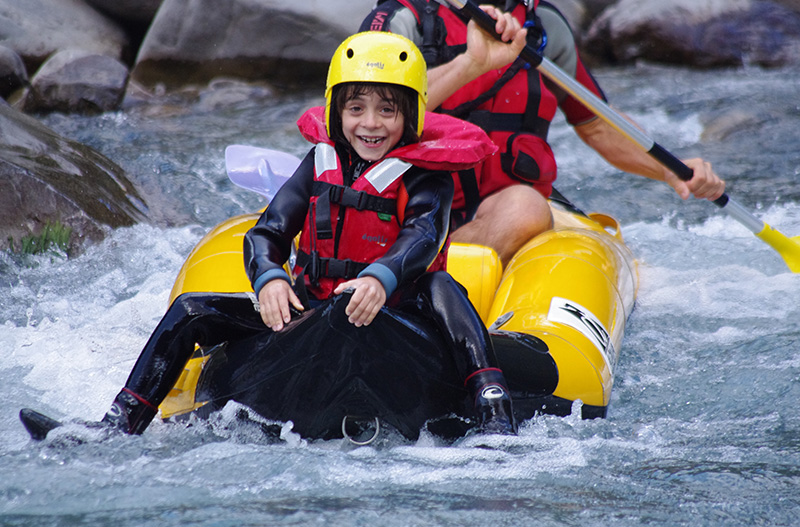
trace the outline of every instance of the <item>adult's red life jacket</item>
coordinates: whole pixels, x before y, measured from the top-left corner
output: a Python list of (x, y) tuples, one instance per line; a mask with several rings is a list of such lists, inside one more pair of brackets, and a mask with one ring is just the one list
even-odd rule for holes
[[(325, 128), (324, 107), (309, 109), (297, 123), (304, 138), (315, 144), (313, 195), (300, 239), (295, 276), (305, 274), (306, 285), (316, 298), (328, 298), (339, 283), (354, 278), (369, 265), (385, 254), (397, 238), (402, 228), (408, 194), (403, 184), (403, 174), (413, 165), (429, 170), (454, 171), (474, 166), (496, 151), (496, 147), (480, 128), (447, 116), (427, 113), (424, 130), (419, 142), (394, 149), (382, 160), (373, 164), (349, 186), (344, 183), (342, 163)], [(446, 261), (445, 243), (436, 259), (429, 263), (429, 271), (443, 269)]]
[[(558, 104), (556, 97), (545, 85), (541, 75), (520, 58), (511, 64), (501, 69), (488, 72), (458, 90), (442, 104), (442, 111), (468, 120), (484, 129), (500, 149), (500, 155), (494, 156), (475, 171), (475, 177), (480, 198), (516, 183), (523, 182), (533, 186), (547, 198), (550, 194), (556, 175), (555, 156), (546, 141), (549, 125), (555, 114)], [(452, 10), (440, 6), (438, 14), (443, 20), (447, 29), (446, 43), (452, 46), (466, 43), (466, 25)], [(465, 194), (474, 193), (475, 189), (468, 189), (470, 174), (460, 174), (456, 182), (455, 210), (466, 207)], [(523, 26), (529, 18), (527, 7), (520, 3), (511, 13)]]
[[(556, 175), (556, 165), (553, 153), (546, 141), (548, 130), (558, 105), (557, 97), (547, 88), (537, 70), (520, 59), (509, 65), (487, 73), (461, 88), (442, 105), (439, 110), (480, 125), (500, 148), (500, 154), (492, 157), (474, 170), (460, 172), (455, 178), (454, 210), (461, 210), (464, 215), (471, 216), (482, 198), (505, 187), (521, 182), (530, 184), (546, 197), (550, 195)], [(421, 48), (430, 67), (445, 63), (466, 49), (466, 21), (453, 11), (432, 0), (396, 0), (380, 3), (362, 25), (361, 30), (389, 30), (393, 10), (401, 6), (410, 9), (415, 15), (422, 38)], [(520, 1), (511, 13), (528, 29), (529, 43), (537, 47), (544, 32), (534, 12), (539, 0), (534, 0), (531, 11)]]

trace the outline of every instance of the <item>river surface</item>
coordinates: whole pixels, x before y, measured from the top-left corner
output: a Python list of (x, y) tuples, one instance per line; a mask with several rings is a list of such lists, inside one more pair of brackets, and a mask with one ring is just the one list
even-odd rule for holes
[[(517, 438), (493, 438), (491, 450), (468, 440), (448, 446), (426, 435), (414, 444), (389, 436), (373, 446), (354, 448), (340, 441), (306, 442), (287, 430), (280, 442), (269, 442), (253, 430), (235, 424), (233, 407), (192, 426), (155, 422), (143, 436), (103, 438), (75, 426), (66, 426), (42, 443), (31, 442), (16, 418), (20, 407), (33, 407), (61, 419), (100, 419), (123, 383), (140, 350), (165, 309), (171, 284), (184, 258), (206, 230), (230, 215), (259, 208), (262, 200), (226, 181), (223, 147), (236, 143), (268, 147), (303, 155), (307, 149), (292, 123), (306, 105), (318, 103), (321, 90), (280, 96), (230, 83), (221, 83), (189, 100), (164, 98), (95, 117), (48, 115), (43, 122), (65, 135), (90, 145), (126, 168), (149, 199), (156, 224), (121, 229), (72, 260), (55, 254), (24, 259), (0, 254), (0, 520), (0, 526), (236, 526), (293, 525), (421, 526), (798, 525), (800, 510), (800, 278), (788, 271), (778, 254), (708, 202), (682, 202), (665, 185), (618, 172), (585, 147), (561, 120), (550, 135), (560, 164), (559, 189), (584, 210), (611, 213), (623, 222), (623, 233), (640, 263), (640, 292), (621, 351), (608, 418), (593, 421), (545, 416), (524, 423)], [(800, 71), (749, 68), (704, 72), (653, 66), (595, 72), (613, 104), (633, 117), (661, 144), (683, 158), (702, 154), (729, 183), (729, 194), (767, 222), (790, 236), (800, 233)]]

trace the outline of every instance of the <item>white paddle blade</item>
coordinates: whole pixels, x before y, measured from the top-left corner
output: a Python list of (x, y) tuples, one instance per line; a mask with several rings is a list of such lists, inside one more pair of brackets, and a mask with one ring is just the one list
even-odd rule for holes
[(294, 172), (301, 162), (296, 156), (288, 153), (264, 148), (242, 145), (231, 145), (226, 148), (225, 154), (226, 168), (229, 179), (238, 186), (257, 193), (271, 201), (279, 189)]

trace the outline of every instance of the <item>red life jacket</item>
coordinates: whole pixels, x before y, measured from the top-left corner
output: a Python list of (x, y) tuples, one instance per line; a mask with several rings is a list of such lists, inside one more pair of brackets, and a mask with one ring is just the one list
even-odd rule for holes
[[(395, 241), (401, 230), (408, 195), (403, 184), (403, 175), (412, 165), (431, 170), (453, 171), (473, 166), (495, 152), (497, 148), (480, 128), (448, 116), (426, 113), (425, 129), (419, 142), (394, 149), (382, 160), (373, 164), (349, 186), (345, 185), (341, 161), (325, 129), (324, 108), (316, 107), (306, 112), (297, 123), (302, 135), (316, 145), (315, 154), (313, 195), (300, 239), (295, 276), (305, 273), (306, 285), (316, 298), (328, 298), (339, 283), (354, 278), (368, 265), (383, 256)], [(430, 264), (428, 270), (442, 270), (446, 261), (446, 246)]]
[[(485, 130), (500, 148), (500, 155), (489, 159), (475, 171), (475, 182), (470, 181), (470, 174), (460, 174), (456, 179), (456, 196), (453, 207), (457, 209), (468, 207), (466, 195), (477, 191), (468, 185), (476, 185), (481, 198), (515, 183), (523, 182), (531, 185), (548, 198), (556, 175), (556, 164), (553, 152), (546, 141), (549, 125), (555, 114), (558, 102), (554, 94), (546, 88), (541, 75), (520, 58), (511, 64), (501, 69), (488, 72), (460, 89), (442, 104), (442, 110), (475, 123)], [(466, 25), (450, 9), (440, 8), (438, 14), (444, 20), (447, 31), (447, 44), (452, 46), (466, 43)], [(519, 3), (512, 13), (523, 25), (528, 18), (527, 7)], [(488, 92), (494, 95), (487, 100), (481, 96)], [(474, 101), (480, 102), (476, 108)]]
[[(537, 70), (530, 67), (521, 58), (509, 65), (487, 73), (464, 86), (442, 104), (441, 111), (472, 122), (485, 130), (500, 149), (500, 155), (491, 157), (479, 167), (454, 174), (455, 190), (453, 209), (466, 216), (472, 215), (483, 197), (508, 186), (521, 182), (530, 184), (546, 197), (550, 195), (556, 175), (555, 156), (546, 141), (549, 125), (555, 114), (558, 102), (555, 95), (546, 88)], [(362, 24), (361, 30), (387, 30), (392, 11), (402, 5), (414, 13), (423, 40), (421, 49), (430, 67), (447, 62), (466, 49), (466, 22), (450, 9), (432, 0), (397, 0), (394, 4), (379, 2), (371, 17)], [(512, 12), (522, 26), (528, 21), (528, 40), (536, 47), (541, 36), (541, 24), (536, 17), (535, 8), (539, 2), (534, 0), (534, 9), (530, 10), (520, 1)]]

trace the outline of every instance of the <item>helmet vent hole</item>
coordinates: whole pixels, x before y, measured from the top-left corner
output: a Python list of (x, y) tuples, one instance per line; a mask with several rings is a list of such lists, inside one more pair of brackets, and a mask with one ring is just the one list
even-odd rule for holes
[(405, 62), (407, 60), (408, 56), (406, 52), (404, 51), (400, 53), (399, 58), (399, 59), (401, 62)]
[(354, 54), (354, 52), (352, 48), (348, 48), (346, 52), (347, 58), (353, 58)]

